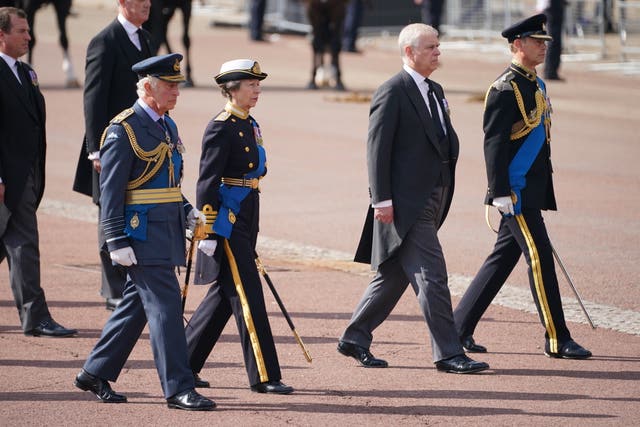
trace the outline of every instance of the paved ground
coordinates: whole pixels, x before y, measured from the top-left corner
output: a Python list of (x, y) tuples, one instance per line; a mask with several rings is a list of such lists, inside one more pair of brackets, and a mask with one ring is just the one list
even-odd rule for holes
[[(307, 39), (284, 35), (267, 44), (249, 44), (246, 30), (209, 28), (207, 17), (196, 17), (193, 27), (193, 68), (197, 89), (184, 89), (174, 114), (187, 148), (184, 194), (193, 199), (202, 129), (224, 103), (211, 79), (223, 61), (238, 57), (256, 57), (269, 75), (254, 115), (261, 123), (269, 156), (269, 173), (263, 187), (260, 253), (315, 361), (306, 363), (272, 297), (266, 294), (285, 381), (296, 388), (296, 394), (286, 397), (257, 395), (249, 392), (234, 325), (230, 325), (202, 373), (214, 386), (204, 392), (220, 406), (214, 413), (188, 413), (167, 410), (163, 401), (145, 333), (114, 388), (130, 397), (130, 404), (114, 406), (100, 404), (72, 386), (72, 380), (96, 340), (108, 315), (98, 294), (99, 278), (96, 249), (95, 212), (88, 199), (70, 191), (82, 130), (82, 90), (65, 90), (51, 11), (39, 15), (35, 64), (48, 105), (48, 145), (47, 188), (40, 216), (43, 285), (54, 317), (62, 324), (79, 329), (79, 337), (62, 340), (24, 337), (19, 329), (5, 267), (0, 268), (0, 395), (2, 425), (170, 425), (183, 424), (298, 425), (488, 425), (634, 425), (640, 413), (640, 254), (639, 179), (637, 175), (640, 79), (620, 73), (591, 71), (606, 68), (594, 63), (566, 63), (563, 70), (568, 82), (548, 84), (555, 110), (553, 152), (559, 212), (545, 216), (553, 241), (599, 328), (593, 330), (586, 324), (565, 281), (561, 285), (573, 336), (595, 353), (589, 361), (552, 360), (543, 356), (543, 331), (531, 309), (525, 269), (520, 266), (478, 328), (476, 338), (491, 350), (483, 358), (493, 369), (480, 375), (464, 376), (437, 373), (431, 362), (428, 334), (412, 294), (407, 293), (388, 320), (376, 332), (372, 351), (390, 362), (389, 370), (364, 370), (335, 351), (336, 341), (369, 279), (367, 268), (348, 262), (356, 244), (367, 202), (364, 150), (368, 107), (366, 99), (381, 82), (401, 67), (392, 39), (369, 39), (363, 55), (343, 56), (345, 84), (353, 93), (305, 92), (310, 54)], [(451, 41), (443, 43), (443, 67), (433, 76), (445, 86), (462, 146), (453, 208), (441, 235), (451, 277), (454, 305), (493, 244), (494, 235), (484, 225), (482, 201), (485, 183), (481, 144), (481, 98), (491, 79), (499, 74), (508, 61), (506, 50), (464, 47)], [(79, 17), (68, 21), (74, 65), (81, 76), (88, 39), (115, 15), (112, 6), (96, 1), (75, 2)], [(192, 287), (186, 309), (189, 316), (206, 290)], [(172, 38), (179, 43), (179, 28), (172, 28)]]

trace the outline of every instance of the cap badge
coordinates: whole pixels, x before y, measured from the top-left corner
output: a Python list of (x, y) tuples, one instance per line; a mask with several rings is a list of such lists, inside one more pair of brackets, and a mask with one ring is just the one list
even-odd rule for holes
[(261, 74), (261, 70), (259, 65), (258, 62), (254, 62), (254, 64), (251, 69), (252, 73), (257, 74)]
[(173, 66), (173, 70), (177, 72), (181, 71), (180, 70), (180, 61), (177, 59), (176, 59)]

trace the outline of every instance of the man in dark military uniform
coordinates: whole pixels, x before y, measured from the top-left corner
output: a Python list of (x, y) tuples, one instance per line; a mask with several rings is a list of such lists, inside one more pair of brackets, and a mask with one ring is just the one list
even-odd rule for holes
[(194, 313), (186, 329), (190, 365), (194, 372), (199, 373), (233, 313), (238, 329), (249, 383), (253, 391), (261, 393), (290, 394), (294, 389), (281, 382), (281, 372), (275, 345), (267, 314), (261, 283), (255, 260), (255, 250), (259, 227), (259, 181), (266, 173), (266, 156), (260, 128), (249, 112), (257, 103), (261, 90), (259, 82), (267, 77), (257, 62), (246, 58), (224, 63), (215, 79), (228, 101), (221, 113), (211, 120), (204, 132), (197, 190), (197, 204), (206, 216), (207, 239), (199, 241), (195, 284), (206, 284), (217, 280)]
[(101, 401), (113, 403), (127, 402), (126, 396), (115, 393), (107, 382), (116, 380), (148, 320), (150, 340), (157, 369), (169, 408), (192, 410), (212, 410), (216, 404), (194, 391), (194, 378), (188, 363), (181, 304), (180, 286), (175, 274), (175, 266), (185, 265), (185, 224), (194, 227), (201, 214), (191, 206), (181, 193), (183, 147), (175, 123), (165, 114), (175, 106), (179, 93), (178, 84), (185, 80), (180, 71), (181, 54), (171, 54), (149, 58), (136, 64), (131, 69), (139, 75), (138, 90), (139, 98), (133, 106), (116, 116), (104, 133), (100, 151), (101, 166), (100, 183), (101, 222), (105, 230), (106, 244), (112, 261), (126, 267), (128, 279), (121, 302), (107, 322), (100, 338), (75, 380), (76, 387), (95, 393)]
[(479, 320), (506, 280), (523, 253), (526, 259), (531, 290), (545, 331), (545, 355), (556, 358), (584, 359), (590, 357), (591, 353), (573, 341), (565, 322), (552, 253), (552, 249), (540, 210), (556, 210), (550, 155), (550, 124), (551, 107), (544, 82), (537, 76), (535, 67), (544, 61), (547, 41), (551, 39), (544, 29), (545, 15), (539, 14), (526, 19), (504, 30), (501, 35), (509, 41), (513, 57), (510, 67), (490, 86), (486, 97), (484, 117), (484, 147), (488, 184), (485, 204), (497, 207), (502, 216), (494, 249), (476, 275), (454, 312), (457, 331), (464, 347), (469, 352), (486, 352), (486, 348), (475, 343), (472, 336)]

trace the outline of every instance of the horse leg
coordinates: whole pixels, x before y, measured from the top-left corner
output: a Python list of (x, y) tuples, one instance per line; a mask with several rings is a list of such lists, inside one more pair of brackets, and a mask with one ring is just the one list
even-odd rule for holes
[(190, 46), (191, 42), (189, 34), (189, 29), (191, 14), (191, 0), (185, 0), (182, 10), (183, 24), (183, 37), (182, 41), (185, 48), (186, 77), (185, 86), (188, 87), (193, 87), (194, 83), (191, 76)]
[(31, 38), (29, 42), (28, 61), (29, 64), (33, 64), (33, 52), (36, 41), (35, 33), (34, 28), (35, 18), (35, 14), (38, 8), (42, 5), (43, 1), (41, 0), (21, 0), (18, 4), (22, 7), (27, 16), (27, 20), (30, 30), (30, 36)]
[(161, 46), (163, 42), (166, 47), (168, 53), (172, 53), (173, 51), (170, 46), (168, 39), (168, 29), (169, 23), (175, 13), (175, 6), (171, 7), (167, 7), (162, 9), (162, 43), (159, 45)]
[(59, 34), (59, 42), (63, 51), (63, 59), (62, 68), (66, 75), (65, 87), (70, 88), (79, 88), (80, 86), (75, 74), (68, 48), (69, 44), (67, 36), (66, 25), (66, 20), (69, 15), (71, 7), (71, 0), (62, 0), (58, 1), (53, 1), (55, 9)]
[(323, 28), (323, 16), (322, 5), (314, 2), (309, 4), (307, 11), (307, 16), (312, 28), (312, 38), (311, 42), (312, 54), (312, 60), (311, 79), (307, 85), (307, 89), (318, 89), (318, 82), (315, 80), (320, 80), (318, 75), (320, 72), (323, 77), (325, 72), (321, 68), (323, 65), (324, 41)]
[(334, 88), (339, 91), (344, 91), (345, 89), (341, 79), (341, 72), (339, 60), (340, 50), (341, 52), (342, 35), (345, 13), (345, 3), (341, 1), (335, 1), (331, 4), (329, 28), (329, 38), (328, 43), (330, 47), (331, 57), (331, 63), (333, 70), (335, 81)]

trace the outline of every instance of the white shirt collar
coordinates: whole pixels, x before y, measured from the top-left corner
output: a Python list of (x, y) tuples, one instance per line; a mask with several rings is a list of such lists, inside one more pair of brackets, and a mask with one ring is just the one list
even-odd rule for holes
[(425, 78), (427, 78), (423, 76), (412, 68), (406, 64), (403, 64), (403, 69), (411, 76), (418, 86), (420, 88), (424, 85), (426, 85)]
[(156, 113), (152, 108), (145, 103), (142, 99), (138, 98), (137, 102), (150, 117), (155, 123), (161, 116)]
[(117, 18), (125, 30), (128, 37), (135, 47), (140, 51), (142, 50), (142, 46), (140, 44), (140, 40), (138, 36), (137, 31), (140, 29), (127, 20), (123, 15), (119, 14)]
[(137, 30), (140, 29), (126, 19), (122, 14), (118, 14), (117, 20), (118, 18), (118, 20), (124, 28), (130, 38), (134, 35), (137, 35)]
[(16, 66), (17, 60), (14, 58), (2, 52), (0, 52), (0, 57), (2, 57), (9, 67), (14, 75), (18, 80), (18, 81), (22, 83), (17, 70)]
[(2, 52), (0, 52), (0, 57), (2, 57), (12, 70), (13, 70), (17, 61), (16, 59)]

